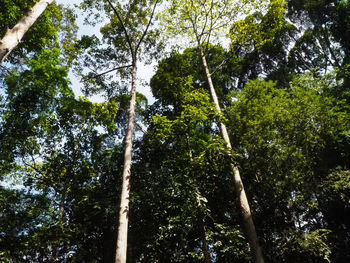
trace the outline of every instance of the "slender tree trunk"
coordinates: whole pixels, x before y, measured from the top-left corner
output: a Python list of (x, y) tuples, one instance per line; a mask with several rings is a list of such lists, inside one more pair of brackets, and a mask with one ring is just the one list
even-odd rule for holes
[(60, 197), (59, 210), (58, 223), (61, 224), (63, 223), (64, 216), (65, 204), (66, 189), (65, 188), (61, 194), (60, 192)]
[(120, 205), (118, 229), (117, 245), (116, 248), (115, 263), (126, 263), (127, 251), (128, 219), (129, 211), (130, 182), (132, 159), (132, 143), (134, 128), (136, 96), (137, 80), (137, 54), (140, 46), (144, 40), (150, 26), (159, 0), (155, 1), (151, 15), (146, 27), (143, 31), (141, 36), (138, 41), (130, 37), (127, 29), (124, 24), (123, 20), (118, 11), (113, 5), (111, 1), (107, 0), (108, 4), (112, 9), (119, 20), (123, 31), (124, 31), (126, 41), (129, 47), (132, 58), (132, 81), (130, 94), (131, 96), (129, 110), (128, 126), (125, 141), (125, 145), (124, 162), (122, 178), (122, 190), (120, 200)]
[[(234, 184), (240, 205), (244, 223), (245, 231), (255, 263), (264, 263), (264, 260), (261, 248), (259, 244), (257, 235), (254, 223), (252, 217), (248, 201), (243, 184), (239, 171), (238, 167), (231, 163), (231, 167), (233, 174)], [(199, 48), (203, 66), (205, 71), (212, 99), (215, 104), (217, 111), (221, 112), (220, 105), (216, 94), (209, 69), (203, 49), (201, 44), (198, 40), (198, 48)], [(228, 149), (231, 150), (232, 148), (229, 136), (228, 135), (227, 128), (223, 122), (219, 121), (219, 125), (222, 136), (226, 144)]]
[(134, 55), (132, 66), (132, 83), (130, 92), (131, 96), (129, 108), (129, 115), (127, 132), (125, 141), (124, 164), (122, 178), (122, 190), (120, 200), (119, 222), (118, 231), (117, 245), (116, 252), (115, 263), (126, 263), (127, 247), (128, 223), (129, 206), (130, 184), (130, 180), (132, 160), (132, 142), (134, 130), (135, 108), (136, 101), (137, 73), (137, 62), (136, 55)]
[(49, 4), (53, 3), (53, 0), (42, 0), (37, 3), (31, 8), (26, 13), (13, 28), (8, 30), (5, 35), (0, 42), (0, 63), (4, 61), (14, 48), (19, 44), (22, 39), (24, 35), (35, 22), (38, 18), (45, 10)]
[[(60, 197), (59, 212), (58, 223), (60, 228), (62, 232), (59, 234), (63, 234), (64, 228), (63, 222), (64, 218), (65, 204), (66, 189), (64, 189), (62, 193), (61, 192)], [(56, 250), (56, 256), (54, 260), (54, 262), (59, 262), (60, 248), (60, 243), (61, 243), (60, 241), (57, 245)], [(63, 241), (65, 244), (64, 238)], [(61, 237), (60, 240), (61, 241), (62, 241)]]
[(203, 220), (202, 222), (201, 220), (202, 225), (201, 226), (201, 232), (202, 230), (201, 236), (203, 249), (204, 259), (204, 263), (209, 263), (213, 262), (211, 260), (209, 248), (208, 243), (206, 237), (206, 231)]

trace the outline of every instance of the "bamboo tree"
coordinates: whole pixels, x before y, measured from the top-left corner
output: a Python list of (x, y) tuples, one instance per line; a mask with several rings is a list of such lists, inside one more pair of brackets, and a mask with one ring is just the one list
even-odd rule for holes
[(25, 34), (36, 21), (40, 16), (53, 1), (54, 0), (41, 0), (25, 13), (25, 14), (13, 28), (8, 30), (0, 42), (0, 63), (2, 63), (8, 56), (15, 47), (20, 43), (22, 39)]

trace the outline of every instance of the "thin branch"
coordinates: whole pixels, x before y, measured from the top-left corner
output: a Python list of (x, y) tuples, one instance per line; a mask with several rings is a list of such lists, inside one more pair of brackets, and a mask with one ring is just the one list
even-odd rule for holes
[(338, 60), (331, 47), (331, 44), (329, 40), (329, 36), (326, 28), (324, 27), (323, 26), (320, 30), (322, 31), (326, 44), (326, 45), (329, 50), (329, 51), (335, 62), (337, 67), (340, 67), (340, 64)]
[[(198, 33), (198, 30), (196, 22), (193, 20), (192, 16), (188, 13), (187, 12), (188, 18), (190, 21), (192, 25), (192, 28), (194, 32), (198, 45), (201, 45), (201, 37)], [(192, 3), (192, 7), (193, 5), (193, 1), (191, 1)], [(196, 17), (195, 17), (196, 19), (198, 18)]]
[(213, 15), (211, 12), (212, 16), (212, 21), (211, 19), (212, 23), (211, 26), (214, 28), (216, 24), (219, 20), (220, 19), (222, 18), (224, 12), (227, 8), (227, 4), (224, 4), (221, 10), (218, 15), (217, 15), (215, 19), (213, 19)]
[[(299, 54), (300, 59), (304, 62), (304, 66), (314, 74), (314, 69), (307, 64), (309, 64), (306, 60), (304, 56), (299, 50), (298, 48), (294, 46), (294, 51), (293, 49), (290, 51), (293, 51), (297, 53), (298, 56)], [(291, 36), (295, 42), (296, 43), (297, 43), (297, 39), (295, 37)], [(314, 68), (315, 66), (311, 60), (311, 63)]]
[[(198, 44), (200, 44), (202, 36), (198, 33), (198, 29), (197, 25), (198, 15), (197, 16), (196, 12), (187, 12), (188, 18), (190, 21), (192, 25), (192, 28), (196, 37)], [(194, 4), (193, 0), (191, 2), (191, 10), (193, 10), (195, 5)], [(194, 20), (193, 17), (191, 15), (192, 14), (194, 14)]]
[[(207, 36), (206, 38), (205, 36), (204, 42), (206, 42), (207, 43), (206, 48), (207, 52), (209, 48), (209, 44), (212, 30), (213, 30), (213, 24), (214, 26), (213, 19), (213, 7), (214, 5), (212, 0), (211, 4), (212, 3), (210, 11), (210, 25), (209, 30)], [(208, 40), (205, 40), (206, 39)]]
[(156, 1), (153, 8), (152, 13), (145, 30), (144, 31), (138, 43), (135, 48), (135, 51), (136, 53), (143, 40), (145, 36), (146, 35), (149, 28), (153, 19), (153, 18), (157, 4), (159, 3), (159, 0), (156, 0)]
[[(311, 66), (307, 65), (309, 64), (306, 60), (303, 54), (296, 48), (295, 51), (297, 53), (304, 63), (304, 66), (309, 70), (311, 70), (309, 71), (313, 73), (312, 74), (316, 75), (316, 69), (315, 71), (316, 65), (312, 62), (314, 61), (309, 62), (311, 63)], [(299, 66), (302, 67), (302, 65)]]
[(212, 3), (208, 13), (205, 12), (206, 11), (205, 4), (205, 2), (202, 7), (203, 7), (203, 11), (207, 14), (205, 16), (205, 21), (203, 26), (202, 31), (200, 34), (200, 35), (204, 35), (205, 29), (207, 25), (209, 13), (211, 13), (212, 8), (213, 6), (213, 2), (210, 3)]
[(144, 134), (147, 132), (139, 125), (141, 124), (136, 123), (135, 124), (142, 133)]
[(221, 63), (217, 66), (216, 65), (215, 69), (209, 74), (212, 75), (217, 71), (230, 59), (235, 55), (234, 52), (231, 52), (231, 55), (223, 59)]
[(326, 49), (317, 37), (316, 39), (316, 43), (319, 45), (320, 51), (324, 57), (326, 65), (325, 66), (325, 73), (327, 72), (327, 68), (329, 64), (333, 66), (334, 66), (334, 64), (331, 60), (327, 54), (327, 51), (324, 49)]
[(120, 67), (114, 68), (105, 72), (98, 74), (89, 78), (89, 79), (93, 78), (97, 78), (103, 75), (107, 74), (116, 70), (118, 70), (124, 68), (130, 67), (132, 66), (131, 64), (129, 65), (122, 66)]
[(4, 70), (10, 75), (12, 72), (7, 68), (1, 65), (0, 64), (0, 68)]
[(123, 21), (118, 11), (117, 10), (110, 1), (111, 0), (107, 0), (107, 1), (112, 9), (116, 15), (121, 24), (123, 30), (125, 34), (126, 39), (128, 43), (131, 53), (133, 53), (133, 49), (131, 39), (130, 41), (129, 35), (127, 31)]
[(46, 176), (46, 174), (45, 174), (37, 168), (36, 167), (34, 162), (34, 166), (26, 162), (22, 156), (22, 160), (23, 164), (32, 169), (39, 174), (43, 176)]
[(228, 5), (227, 4), (226, 2), (224, 3), (218, 15), (214, 19), (213, 10), (214, 4), (212, 0), (211, 4), (212, 3), (210, 10), (210, 26), (205, 38), (203, 42), (203, 43), (205, 42), (207, 43), (206, 48), (208, 51), (208, 45), (210, 42), (210, 38), (212, 34), (213, 31), (222, 27), (226, 27), (226, 25), (224, 24), (216, 26), (216, 24), (223, 15), (224, 11), (226, 10)]

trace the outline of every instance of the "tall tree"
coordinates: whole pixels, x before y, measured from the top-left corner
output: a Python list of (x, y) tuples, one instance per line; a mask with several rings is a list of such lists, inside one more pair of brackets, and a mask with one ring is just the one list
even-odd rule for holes
[[(217, 94), (211, 77), (212, 73), (209, 68), (205, 51), (205, 44), (210, 42), (213, 36), (218, 38), (223, 29), (229, 27), (240, 9), (242, 15), (249, 12), (248, 8), (256, 9), (259, 6), (255, 2), (251, 3), (243, 1), (238, 4), (233, 1), (173, 1), (168, 13), (170, 17), (166, 17), (170, 30), (184, 34), (189, 34), (195, 42), (200, 54), (200, 58), (204, 69), (207, 82), (212, 99), (218, 112), (221, 113), (221, 108)], [(260, 263), (264, 262), (261, 247), (260, 247), (248, 201), (240, 174), (237, 164), (232, 163), (231, 166), (236, 192), (240, 205), (248, 241), (250, 245), (253, 256), (255, 262)], [(226, 126), (222, 119), (218, 119), (221, 134), (230, 152), (232, 147)]]
[[(102, 2), (108, 13), (111, 19), (110, 24), (101, 29), (108, 44), (112, 43), (117, 47), (118, 51), (123, 54), (121, 59), (117, 62), (123, 61), (128, 63), (128, 65), (115, 68), (111, 71), (123, 68), (131, 67), (131, 82), (130, 97), (127, 128), (124, 143), (125, 147), (123, 171), (122, 176), (122, 188), (120, 200), (120, 207), (118, 227), (118, 234), (115, 261), (117, 263), (125, 263), (127, 254), (128, 219), (129, 215), (130, 185), (132, 158), (132, 146), (134, 130), (135, 116), (136, 91), (137, 85), (137, 64), (139, 59), (142, 46), (146, 46), (150, 44), (149, 32), (153, 22), (156, 8), (160, 1), (159, 0), (143, 1), (133, 1), (126, 3), (119, 3), (115, 4), (108, 0)], [(92, 5), (99, 5), (102, 3), (97, 3)], [(106, 60), (110, 59), (107, 55)], [(89, 6), (88, 2), (85, 7)], [(107, 48), (111, 51), (111, 47)], [(118, 55), (113, 56), (118, 58)], [(102, 75), (96, 76), (101, 77)]]
[(24, 35), (35, 22), (38, 18), (53, 1), (54, 0), (41, 0), (32, 7), (31, 7), (13, 28), (9, 29), (0, 41), (0, 63), (4, 61), (15, 47), (20, 43)]

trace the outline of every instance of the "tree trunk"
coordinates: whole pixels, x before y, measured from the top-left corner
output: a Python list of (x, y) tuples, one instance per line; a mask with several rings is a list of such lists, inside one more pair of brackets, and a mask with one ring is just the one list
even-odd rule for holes
[(42, 0), (37, 3), (31, 8), (25, 14), (13, 28), (8, 30), (5, 35), (0, 42), (0, 63), (4, 61), (11, 52), (20, 42), (24, 35), (35, 22), (38, 18), (45, 10), (49, 4), (53, 3), (53, 0)]
[(66, 186), (65, 189), (64, 188), (61, 194), (60, 192), (60, 197), (59, 210), (58, 223), (61, 224), (63, 223), (65, 207)]
[[(252, 252), (253, 258), (255, 263), (264, 263), (264, 260), (261, 248), (259, 244), (254, 222), (253, 222), (249, 204), (240, 175), (238, 167), (231, 163), (231, 167), (233, 174), (234, 184), (236, 191), (237, 197), (239, 201), (243, 218), (246, 235)], [(211, 77), (205, 55), (201, 44), (198, 40), (198, 46), (209, 87), (211, 96), (214, 103), (218, 112), (221, 112), (221, 110)], [(225, 142), (228, 149), (231, 150), (232, 148), (229, 136), (228, 135), (227, 128), (223, 122), (219, 121), (219, 125), (221, 134)]]
[[(60, 196), (59, 209), (58, 221), (58, 225), (60, 228), (60, 234), (61, 236), (64, 232), (64, 221), (65, 203), (67, 187), (67, 182), (64, 187), (65, 188), (61, 190), (63, 191), (58, 195)], [(56, 247), (56, 255), (54, 259), (53, 258), (53, 262), (59, 262), (60, 250), (60, 246), (61, 242), (63, 242), (65, 247), (66, 243), (67, 242), (63, 239), (65, 238), (59, 238), (59, 241)]]
[(125, 141), (124, 164), (122, 178), (122, 190), (120, 200), (119, 222), (118, 229), (118, 233), (115, 263), (126, 263), (127, 247), (128, 223), (129, 206), (130, 184), (130, 177), (132, 161), (132, 142), (134, 130), (135, 108), (136, 101), (137, 71), (137, 67), (136, 54), (132, 64), (132, 83), (130, 92), (131, 96), (129, 108), (129, 115), (127, 132)]

